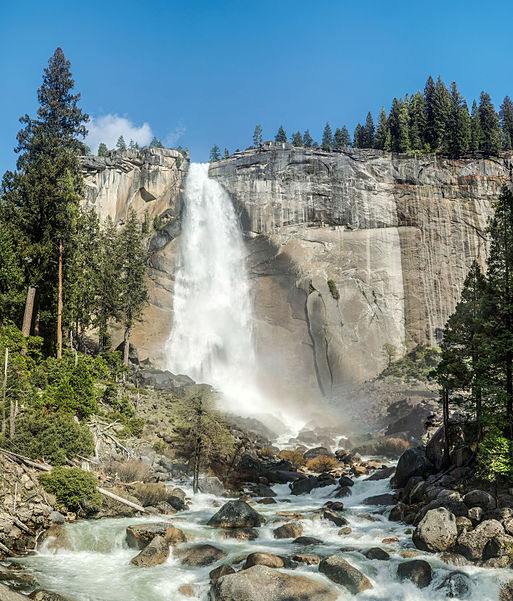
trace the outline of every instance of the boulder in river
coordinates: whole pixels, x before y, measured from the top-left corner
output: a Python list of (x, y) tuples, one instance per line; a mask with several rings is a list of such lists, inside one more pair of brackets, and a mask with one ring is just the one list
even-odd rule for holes
[(251, 541), (257, 539), (259, 534), (257, 530), (250, 528), (227, 528), (223, 530), (223, 536), (226, 538), (230, 538), (235, 539), (241, 541)]
[(365, 498), (363, 501), (363, 504), (368, 505), (386, 505), (390, 506), (395, 504), (395, 495), (388, 493), (377, 495)]
[(205, 477), (199, 479), (198, 483), (198, 487), (201, 493), (214, 495), (218, 496), (222, 496), (225, 491), (223, 483), (217, 477), (213, 476)]
[(338, 597), (338, 592), (319, 582), (303, 576), (287, 574), (263, 565), (257, 565), (245, 570), (219, 578), (212, 586), (210, 590), (211, 601), (239, 601), (246, 599), (253, 601), (289, 601), (293, 600), (310, 601), (336, 601)]
[(149, 567), (159, 565), (165, 562), (169, 556), (169, 545), (165, 538), (161, 536), (155, 536), (151, 542), (136, 556), (131, 561), (132, 564), (138, 567)]
[(182, 543), (187, 542), (187, 537), (183, 531), (171, 525), (166, 529), (165, 537), (168, 543), (172, 546), (176, 546)]
[(451, 571), (435, 589), (438, 590), (443, 591), (446, 597), (450, 598), (465, 599), (469, 598), (472, 588), (472, 581), (468, 575), (459, 571)]
[(373, 547), (369, 549), (363, 554), (369, 559), (372, 560), (388, 560), (390, 557), (389, 553), (379, 547)]
[(199, 544), (189, 547), (183, 547), (176, 550), (175, 551), (173, 556), (179, 558), (182, 564), (195, 567), (200, 566), (206, 566), (226, 557), (226, 553), (214, 546), (209, 544)]
[[(70, 599), (54, 592), (43, 590), (38, 590), (31, 593), (28, 598), (34, 601), (71, 601)], [(0, 590), (0, 598), (3, 601), (9, 601), (9, 598), (5, 599), (1, 594)], [(23, 599), (27, 599), (24, 596)]]
[(126, 539), (127, 545), (131, 548), (142, 550), (157, 536), (165, 537), (167, 531), (171, 524), (164, 522), (153, 522), (155, 523), (138, 524), (134, 524), (126, 528)]
[(420, 522), (416, 528), (413, 535), (413, 541), (416, 547), (424, 551), (440, 552), (449, 550), (455, 543), (458, 535), (458, 531), (455, 516), (451, 512), (444, 508), (430, 509)]
[(311, 545), (315, 545), (322, 544), (322, 540), (314, 537), (306, 536), (301, 536), (293, 540), (293, 544), (304, 545), (306, 546)]
[(475, 561), (481, 560), (483, 555), (484, 549), (488, 541), (494, 537), (504, 534), (504, 529), (500, 522), (496, 520), (485, 520), (478, 525), (474, 530), (467, 531), (463, 533), (458, 537), (457, 542), (456, 551), (470, 560)]
[(284, 567), (284, 562), (282, 558), (276, 555), (270, 553), (260, 552), (256, 552), (251, 554), (247, 557), (242, 569), (247, 569), (256, 565), (263, 565), (272, 568), (280, 568)]
[(264, 518), (259, 514), (247, 503), (241, 500), (235, 500), (225, 503), (217, 513), (212, 516), (208, 522), (209, 526), (221, 528), (251, 528), (261, 526), (264, 522)]
[(397, 464), (395, 474), (391, 481), (393, 488), (403, 488), (411, 477), (423, 476), (430, 472), (433, 468), (432, 464), (427, 459), (423, 449), (419, 448), (413, 448), (407, 450), (401, 455)]
[(273, 530), (273, 534), (275, 539), (293, 538), (297, 538), (303, 534), (303, 527), (301, 523), (297, 522), (289, 522)]
[(340, 555), (331, 555), (322, 559), (319, 565), (319, 571), (324, 574), (332, 581), (343, 586), (355, 595), (362, 592), (373, 588), (369, 579), (361, 572), (356, 568), (350, 564)]
[(425, 588), (432, 582), (432, 570), (430, 564), (423, 560), (411, 560), (411, 561), (400, 563), (397, 569), (397, 574), (400, 580), (411, 580), (418, 588)]
[(211, 584), (217, 581), (221, 577), (226, 575), (235, 573), (235, 569), (232, 566), (225, 564), (217, 567), (210, 571), (209, 575)]
[(334, 524), (339, 527), (346, 526), (349, 524), (348, 520), (337, 512), (331, 509), (325, 509), (322, 515), (323, 519), (329, 520)]

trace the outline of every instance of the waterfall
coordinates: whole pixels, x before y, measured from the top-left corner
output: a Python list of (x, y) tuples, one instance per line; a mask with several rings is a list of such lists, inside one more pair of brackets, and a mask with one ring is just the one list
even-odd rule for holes
[(174, 319), (172, 331), (167, 346), (168, 368), (174, 373), (187, 374), (196, 381), (211, 384), (223, 394), (226, 408), (245, 413), (252, 413), (269, 410), (258, 389), (252, 333), (252, 306), (241, 231), (230, 197), (218, 182), (208, 177), (208, 164), (191, 163), (185, 184), (184, 209), (174, 292)]

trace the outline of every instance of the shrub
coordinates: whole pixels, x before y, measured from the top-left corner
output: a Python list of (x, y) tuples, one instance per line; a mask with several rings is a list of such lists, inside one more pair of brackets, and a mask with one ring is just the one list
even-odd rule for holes
[(275, 452), (273, 448), (271, 447), (264, 447), (258, 451), (259, 454), (264, 457), (271, 458), (275, 456)]
[(288, 461), (297, 468), (301, 467), (305, 464), (305, 460), (303, 455), (300, 451), (286, 450), (282, 450), (279, 455), (282, 460)]
[(335, 459), (330, 457), (324, 456), (318, 456), (307, 461), (306, 466), (309, 470), (315, 473), (327, 472), (336, 468), (339, 466), (339, 462)]
[(55, 467), (51, 472), (39, 475), (39, 478), (45, 490), (50, 493), (55, 495), (57, 502), (68, 510), (73, 511), (83, 508), (87, 505), (90, 508), (99, 508), (101, 504), (101, 498), (99, 494), (96, 490), (97, 483), (97, 479), (95, 475), (77, 468)]
[(16, 434), (13, 440), (7, 443), (16, 451), (35, 459), (43, 459), (54, 465), (60, 465), (65, 464), (67, 458), (71, 459), (77, 455), (88, 457), (94, 453), (94, 442), (92, 434), (87, 427), (76, 422), (72, 415), (65, 413), (58, 412), (51, 414), (46, 414), (40, 410), (21, 416), (16, 425)]
[(125, 483), (138, 481), (143, 482), (150, 478), (151, 472), (149, 466), (140, 460), (136, 459), (129, 459), (125, 461), (111, 461), (106, 467), (107, 472), (113, 475), (117, 475), (120, 480)]
[(334, 300), (339, 300), (340, 296), (340, 294), (335, 282), (331, 279), (327, 281), (327, 282), (330, 292)]
[(167, 500), (169, 494), (166, 488), (163, 484), (145, 483), (136, 483), (133, 487), (133, 494), (140, 501), (142, 506), (152, 506)]
[(411, 444), (401, 438), (388, 437), (370, 441), (359, 446), (353, 450), (361, 455), (378, 455), (393, 458), (397, 458), (406, 450), (410, 448)]

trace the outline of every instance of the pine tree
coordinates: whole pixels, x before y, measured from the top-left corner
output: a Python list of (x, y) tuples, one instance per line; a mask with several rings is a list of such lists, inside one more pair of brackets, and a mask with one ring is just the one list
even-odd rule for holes
[(364, 129), (362, 125), (358, 123), (354, 131), (352, 147), (355, 148), (362, 148), (363, 140)]
[(375, 134), (374, 147), (377, 149), (384, 150), (385, 144), (386, 134), (388, 127), (388, 120), (385, 108), (383, 106), (379, 114), (378, 125)]
[(479, 110), (475, 99), (473, 102), (471, 114), (471, 136), (470, 149), (473, 151), (478, 151), (481, 147), (483, 136), (483, 134), (481, 126)]
[(375, 129), (372, 114), (368, 112), (365, 125), (363, 128), (362, 139), (362, 148), (374, 148), (374, 143)]
[(406, 152), (409, 148), (409, 132), (408, 128), (409, 124), (409, 120), (408, 107), (402, 99), (394, 98), (390, 111), (388, 122), (388, 128), (390, 131), (390, 150), (393, 152)]
[(451, 117), (451, 97), (449, 92), (439, 76), (436, 83), (431, 105), (431, 114), (432, 120), (430, 124), (431, 134), (431, 142), (430, 140), (431, 151), (438, 152), (448, 152), (449, 125)]
[(426, 125), (424, 135), (424, 139), (427, 145), (429, 145), (429, 150), (433, 150), (434, 141), (435, 135), (433, 131), (434, 118), (433, 113), (433, 107), (435, 91), (435, 84), (433, 79), (430, 75), (426, 82), (424, 90), (426, 117)]
[(337, 128), (334, 135), (334, 149), (341, 150), (348, 147), (350, 143), (350, 138), (349, 133), (345, 124), (341, 129)]
[(412, 96), (409, 109), (409, 131), (410, 145), (411, 149), (421, 151), (426, 148), (425, 134), (426, 126), (426, 104), (424, 95), (419, 91)]
[(226, 147), (224, 150), (224, 158), (229, 158), (230, 154), (228, 149)]
[(105, 143), (101, 142), (98, 147), (98, 149), (97, 156), (101, 157), (105, 157), (108, 156), (108, 149)]
[(511, 150), (513, 138), (513, 102), (508, 95), (506, 96), (500, 108), (500, 123), (502, 131), (503, 149), (506, 150)]
[(123, 151), (127, 149), (127, 146), (123, 136), (121, 134), (118, 139), (116, 143), (116, 149), (119, 150)]
[(333, 137), (331, 128), (329, 123), (327, 120), (323, 133), (322, 142), (322, 146), (323, 150), (330, 150), (333, 146)]
[(499, 120), (490, 96), (488, 93), (482, 92), (480, 96), (479, 113), (482, 135), (482, 140), (480, 148), (482, 150), (486, 153), (492, 155), (496, 155), (500, 152), (501, 144), (501, 138), (499, 128)]
[(410, 152), (409, 124), (409, 118), (410, 106), (409, 102), (403, 102), (399, 114), (399, 127), (397, 144), (397, 148), (398, 152)]
[(293, 134), (291, 141), (294, 147), (302, 147), (303, 145), (303, 139), (301, 133), (298, 131)]
[(287, 141), (287, 136), (285, 131), (282, 125), (280, 125), (280, 126), (277, 133), (275, 137), (275, 142), (284, 143), (288, 142)]
[(210, 153), (210, 162), (216, 162), (220, 160), (221, 159), (220, 150), (218, 146), (214, 145), (211, 150)]
[(120, 282), (121, 291), (120, 304), (124, 329), (124, 364), (128, 366), (130, 336), (132, 328), (136, 322), (141, 320), (143, 310), (148, 301), (148, 290), (145, 278), (145, 266), (146, 250), (140, 224), (134, 211), (130, 210), (125, 224), (119, 236), (119, 249), (121, 261)]
[(155, 135), (150, 143), (150, 147), (160, 148), (164, 148), (164, 146), (160, 140), (159, 140)]
[(16, 322), (20, 322), (23, 309), (24, 297), (24, 286), (25, 282), (23, 264), (23, 260), (16, 248), (15, 239), (7, 222), (0, 218), (0, 327), (9, 320)]
[(22, 252), (26, 262), (28, 285), (38, 287), (39, 307), (39, 324), (48, 352), (57, 343), (57, 354), (60, 358), (62, 346), (62, 295), (63, 281), (68, 277), (67, 260), (72, 248), (75, 225), (83, 185), (78, 156), (86, 151), (82, 140), (86, 133), (84, 124), (89, 118), (78, 106), (80, 94), (73, 94), (74, 83), (70, 69), (70, 63), (58, 47), (44, 71), (42, 87), (38, 90), (39, 106), (35, 120), (26, 115), (19, 120), (25, 125), (17, 135), (18, 145), (16, 150), (19, 154), (16, 174), (6, 174), (3, 184), (3, 194), (8, 205), (13, 208), (23, 247)]
[(256, 125), (254, 130), (253, 137), (253, 145), (257, 147), (263, 142), (262, 134), (263, 131), (261, 125)]
[(448, 122), (448, 152), (453, 157), (458, 157), (470, 148), (471, 138), (471, 121), (467, 105), (457, 88), (456, 82), (452, 82), (451, 87), (451, 103), (450, 118)]
[(303, 146), (306, 148), (312, 148), (313, 142), (313, 140), (308, 129), (304, 131), (303, 140)]

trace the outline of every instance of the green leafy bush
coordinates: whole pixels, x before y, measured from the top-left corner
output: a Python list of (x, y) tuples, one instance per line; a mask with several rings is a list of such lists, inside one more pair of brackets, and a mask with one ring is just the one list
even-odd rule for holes
[(39, 478), (45, 490), (50, 493), (55, 495), (57, 502), (68, 510), (75, 511), (86, 506), (90, 509), (101, 507), (101, 498), (99, 494), (96, 490), (97, 484), (97, 479), (95, 475), (77, 468), (56, 467), (51, 472), (40, 475)]
[(54, 465), (61, 465), (65, 463), (67, 458), (71, 458), (78, 454), (86, 457), (92, 455), (94, 451), (94, 441), (91, 433), (87, 427), (79, 423), (69, 414), (61, 412), (46, 414), (42, 411), (34, 411), (28, 414), (21, 416), (17, 423), (16, 434), (13, 440), (8, 439), (4, 442), (14, 450), (32, 458), (44, 459)]
[(327, 282), (330, 292), (334, 300), (339, 300), (340, 296), (340, 294), (336, 284), (335, 281), (330, 279)]
[(425, 381), (429, 380), (434, 369), (440, 360), (440, 349), (431, 347), (425, 347), (419, 345), (400, 359), (395, 361), (390, 362), (390, 364), (380, 375), (380, 377), (393, 376), (407, 381), (415, 379)]

